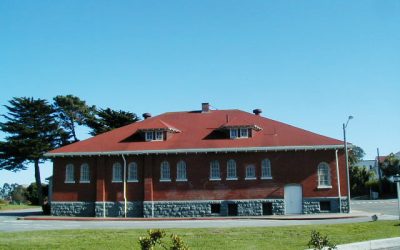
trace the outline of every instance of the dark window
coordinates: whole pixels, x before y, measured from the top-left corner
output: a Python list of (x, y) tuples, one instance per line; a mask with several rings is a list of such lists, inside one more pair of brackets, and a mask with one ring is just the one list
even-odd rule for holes
[(263, 215), (271, 215), (273, 214), (272, 209), (272, 203), (270, 202), (265, 202), (267, 203), (263, 203), (262, 206), (263, 211)]
[(320, 211), (330, 211), (331, 209), (331, 205), (330, 201), (320, 201)]
[(228, 204), (228, 216), (237, 216), (238, 214), (238, 208), (237, 204)]
[(211, 213), (214, 214), (219, 214), (220, 212), (220, 204), (211, 204)]

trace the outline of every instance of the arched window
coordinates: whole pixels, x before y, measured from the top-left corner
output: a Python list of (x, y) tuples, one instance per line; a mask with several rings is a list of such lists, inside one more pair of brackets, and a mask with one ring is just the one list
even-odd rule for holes
[(253, 165), (248, 165), (246, 168), (246, 175), (245, 179), (247, 180), (251, 180), (256, 179), (255, 168), (255, 166)]
[(331, 187), (331, 183), (330, 168), (328, 164), (324, 162), (323, 162), (318, 165), (318, 186), (321, 187)]
[(65, 182), (68, 183), (75, 183), (74, 176), (74, 165), (72, 164), (68, 164), (66, 165), (65, 178)]
[(261, 168), (261, 173), (262, 171), (261, 178), (264, 179), (270, 179), (272, 178), (271, 169), (271, 163), (269, 159), (264, 159), (263, 161), (262, 159)]
[(90, 178), (89, 165), (86, 163), (85, 163), (80, 166), (80, 183), (88, 183), (90, 182)]
[(132, 162), (128, 164), (128, 177), (127, 181), (130, 182), (137, 182), (138, 180), (138, 173), (137, 164), (136, 162)]
[(220, 169), (219, 162), (215, 160), (213, 161), (211, 161), (210, 166), (210, 180), (218, 180), (222, 179), (220, 177)]
[(117, 162), (113, 164), (112, 173), (112, 182), (122, 182), (122, 167), (120, 163), (118, 162)]
[(187, 180), (186, 163), (182, 160), (180, 160), (177, 164), (177, 179), (175, 180), (180, 181), (187, 181)]
[(160, 174), (160, 180), (163, 181), (170, 181), (170, 166), (168, 162), (169, 161), (164, 161), (161, 163)]
[(236, 164), (235, 160), (231, 159), (229, 161), (228, 159), (227, 166), (227, 180), (237, 180), (237, 177)]

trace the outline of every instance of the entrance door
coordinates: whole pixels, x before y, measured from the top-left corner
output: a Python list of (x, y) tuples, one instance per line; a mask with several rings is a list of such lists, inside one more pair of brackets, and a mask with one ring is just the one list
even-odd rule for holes
[(295, 184), (289, 184), (291, 185), (286, 185), (284, 188), (284, 192), (285, 210), (285, 214), (298, 214), (302, 213), (302, 189), (301, 185)]

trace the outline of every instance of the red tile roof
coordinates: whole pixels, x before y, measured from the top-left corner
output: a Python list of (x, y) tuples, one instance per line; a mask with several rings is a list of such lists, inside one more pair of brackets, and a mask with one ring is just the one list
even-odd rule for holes
[[(46, 155), (50, 156), (82, 154), (92, 154), (124, 152), (134, 153), (157, 152), (164, 152), (173, 150), (183, 152), (192, 150), (207, 150), (216, 149), (220, 150), (249, 149), (275, 149), (279, 148), (284, 149), (294, 149), (298, 147), (312, 148), (317, 147), (340, 148), (344, 145), (342, 141), (334, 139), (310, 132), (293, 126), (239, 110), (214, 110), (209, 112), (203, 113), (197, 111), (189, 112), (170, 112), (122, 127), (100, 135), (53, 150)], [(246, 125), (250, 124), (259, 126), (262, 130), (258, 131), (253, 131), (253, 136), (249, 138), (232, 139), (226, 138), (217, 138), (210, 136), (213, 132), (217, 131), (227, 123), (227, 119), (237, 125)], [(166, 128), (174, 128), (181, 132), (173, 134), (167, 141), (133, 141), (128, 139), (142, 130), (153, 128), (159, 128), (160, 124)]]

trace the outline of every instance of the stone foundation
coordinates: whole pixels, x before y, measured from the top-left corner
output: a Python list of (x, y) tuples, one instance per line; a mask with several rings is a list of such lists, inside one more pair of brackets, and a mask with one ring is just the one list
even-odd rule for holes
[[(104, 207), (105, 209), (105, 217), (124, 217), (124, 211), (125, 207), (124, 202), (105, 202), (105, 204), (102, 202), (96, 202), (95, 205), (95, 216), (98, 217), (103, 217), (104, 215)], [(143, 202), (127, 202), (127, 217), (143, 217)]]
[[(303, 200), (303, 214), (307, 214), (326, 213), (339, 213), (340, 211), (339, 206), (339, 198), (306, 198), (304, 199)], [(348, 213), (348, 204), (347, 199), (343, 199), (341, 200), (342, 212), (344, 213)], [(321, 207), (321, 202), (330, 204), (330, 209), (328, 210), (322, 210)]]
[(95, 208), (94, 202), (53, 202), (55, 201), (51, 202), (51, 215), (58, 216), (83, 216), (81, 217), (87, 216), (92, 217), (95, 215), (94, 210), (94, 206)]
[[(167, 201), (143, 202), (139, 201), (131, 202), (127, 202), (127, 217), (200, 217), (223, 216), (251, 216), (274, 215), (285, 215), (285, 204), (283, 199), (258, 199), (256, 200), (230, 200), (226, 201), (222, 200), (182, 201)], [(51, 204), (51, 214), (55, 216), (76, 216), (103, 217), (105, 207), (105, 217), (124, 217), (124, 202), (94, 202), (53, 202)], [(303, 198), (303, 214), (329, 213), (339, 213), (339, 198)], [(342, 213), (348, 213), (348, 203), (347, 199), (342, 199)]]
[[(280, 215), (284, 214), (284, 200), (278, 200), (264, 199), (262, 200), (240, 200), (218, 201), (213, 200), (197, 201), (166, 201), (144, 202), (143, 205), (143, 217), (199, 217), (222, 216), (263, 216), (263, 203), (271, 203), (272, 207), (272, 215)], [(219, 212), (212, 213), (212, 207), (215, 203), (219, 208)], [(236, 209), (232, 209), (231, 214), (229, 214), (229, 208), (232, 207)]]

